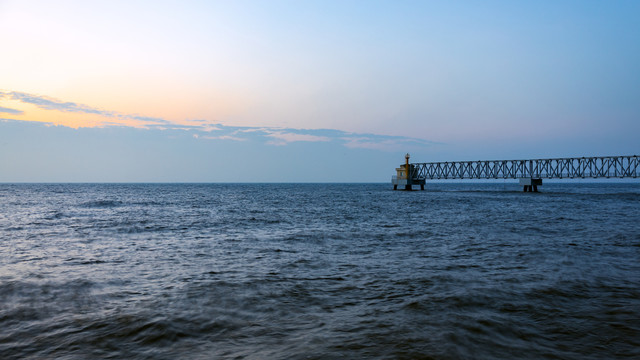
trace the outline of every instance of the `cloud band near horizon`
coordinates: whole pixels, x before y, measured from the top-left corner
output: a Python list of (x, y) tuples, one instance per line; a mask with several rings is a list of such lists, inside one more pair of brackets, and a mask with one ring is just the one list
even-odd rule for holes
[[(78, 126), (82, 127), (132, 127), (150, 130), (179, 130), (192, 132), (194, 138), (204, 141), (257, 141), (272, 146), (284, 146), (294, 143), (305, 142), (310, 143), (319, 142), (334, 143), (349, 148), (388, 151), (403, 151), (407, 149), (425, 148), (436, 143), (428, 140), (409, 137), (347, 132), (335, 129), (304, 129), (273, 127), (249, 127), (229, 126), (202, 119), (185, 121), (187, 124), (179, 124), (163, 118), (142, 116), (137, 114), (126, 114), (97, 108), (82, 104), (56, 99), (51, 97), (14, 91), (0, 91), (0, 101), (7, 99), (19, 103), (32, 105), (42, 110), (69, 113), (77, 113), (103, 117), (98, 126)], [(0, 113), (24, 117), (3, 120), (28, 121), (35, 121), (44, 123), (49, 126), (68, 126), (62, 121), (51, 122), (40, 119), (28, 118), (30, 112), (11, 108), (0, 107)]]

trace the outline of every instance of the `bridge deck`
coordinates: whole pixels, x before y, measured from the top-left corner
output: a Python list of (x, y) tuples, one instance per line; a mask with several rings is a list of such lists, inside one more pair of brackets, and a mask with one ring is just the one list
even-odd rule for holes
[(631, 156), (619, 156), (567, 158), (519, 160), (467, 161), (419, 163), (413, 163), (411, 178), (418, 179), (517, 179), (528, 178), (535, 179), (590, 178), (637, 178), (640, 174), (640, 158), (636, 155)]

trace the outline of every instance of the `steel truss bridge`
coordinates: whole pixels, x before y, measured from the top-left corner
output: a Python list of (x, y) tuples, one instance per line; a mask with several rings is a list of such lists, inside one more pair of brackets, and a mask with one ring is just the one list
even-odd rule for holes
[(525, 186), (524, 191), (537, 191), (537, 185), (542, 185), (542, 179), (585, 178), (638, 178), (640, 174), (640, 159), (638, 155), (630, 156), (616, 156), (519, 160), (467, 161), (420, 163), (412, 163), (410, 177), (417, 180), (436, 179), (520, 179), (520, 184)]

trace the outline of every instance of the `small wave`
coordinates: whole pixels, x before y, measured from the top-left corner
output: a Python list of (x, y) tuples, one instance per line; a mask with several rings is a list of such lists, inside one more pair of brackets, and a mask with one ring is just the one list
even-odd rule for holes
[(159, 225), (155, 226), (146, 225), (148, 226), (133, 225), (125, 224), (127, 225), (122, 225), (118, 227), (117, 231), (120, 233), (129, 234), (135, 234), (151, 232), (160, 232), (166, 230), (168, 227)]
[(258, 217), (250, 217), (245, 220), (252, 223), (265, 224), (278, 224), (283, 223), (281, 219), (266, 218)]
[(106, 261), (98, 259), (87, 259), (77, 258), (71, 257), (73, 258), (68, 258), (64, 260), (66, 262), (71, 264), (72, 265), (89, 265), (102, 264), (107, 263)]
[(610, 235), (607, 239), (613, 246), (624, 247), (633, 245), (634, 240), (640, 240), (640, 234), (618, 233)]
[(66, 216), (66, 214), (61, 211), (53, 211), (51, 214), (45, 217), (45, 220), (57, 220), (62, 218)]
[(9, 227), (4, 230), (6, 231), (21, 231), (25, 229), (24, 227), (20, 226), (16, 226), (12, 227)]
[[(287, 236), (282, 239), (286, 242), (291, 241), (301, 243), (305, 242), (308, 243), (321, 243), (327, 240), (327, 237), (322, 234), (318, 234), (313, 232), (292, 234)], [(331, 237), (334, 238), (340, 238), (338, 237)]]
[(79, 204), (80, 207), (89, 208), (109, 208), (118, 207), (123, 205), (123, 202), (115, 200), (95, 200), (93, 201), (89, 201)]
[(165, 202), (153, 201), (134, 201), (136, 202), (132, 202), (131, 205), (142, 206), (165, 206), (169, 204)]

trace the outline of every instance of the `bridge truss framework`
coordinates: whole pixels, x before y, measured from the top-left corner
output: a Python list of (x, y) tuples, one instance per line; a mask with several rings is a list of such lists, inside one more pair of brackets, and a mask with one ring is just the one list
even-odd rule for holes
[(542, 185), (542, 179), (587, 178), (637, 178), (640, 174), (640, 158), (637, 154), (630, 156), (616, 156), (594, 157), (566, 158), (519, 160), (465, 161), (420, 163), (411, 163), (411, 178), (419, 180), (434, 179), (520, 179), (521, 185), (525, 186), (524, 191), (537, 191), (537, 185)]

